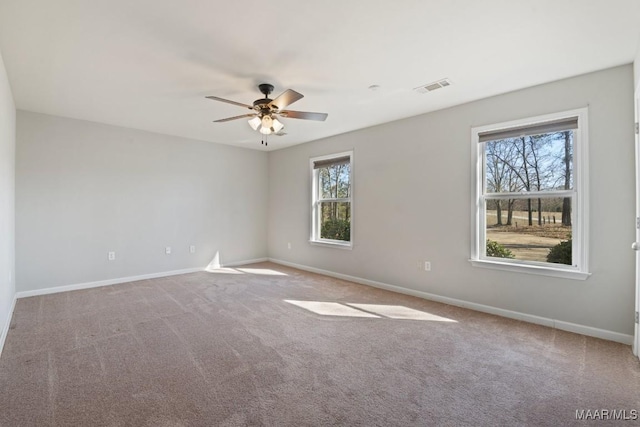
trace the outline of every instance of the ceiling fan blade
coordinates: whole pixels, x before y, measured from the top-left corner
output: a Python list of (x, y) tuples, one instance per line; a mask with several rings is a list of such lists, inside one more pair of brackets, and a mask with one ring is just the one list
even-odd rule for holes
[(299, 100), (305, 96), (293, 90), (288, 89), (268, 104), (275, 108), (281, 110), (291, 104)]
[(287, 110), (283, 110), (278, 113), (283, 117), (288, 118), (302, 119), (309, 120), (324, 121), (328, 117), (328, 113), (306, 112)]
[(253, 107), (246, 104), (241, 103), (234, 101), (214, 96), (206, 96), (205, 98), (218, 101), (227, 103), (250, 109), (253, 109)]
[(257, 115), (255, 114), (246, 114), (242, 115), (216, 120), (213, 121), (217, 123), (218, 123), (231, 121), (234, 120), (245, 118), (254, 117)]

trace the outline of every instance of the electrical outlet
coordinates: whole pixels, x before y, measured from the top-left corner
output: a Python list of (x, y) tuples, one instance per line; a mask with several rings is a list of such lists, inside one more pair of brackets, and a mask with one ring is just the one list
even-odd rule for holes
[(108, 253), (108, 260), (110, 261), (114, 261), (116, 256), (115, 252), (111, 251), (109, 252)]
[(428, 261), (424, 261), (424, 270), (427, 271), (431, 271), (431, 263)]
[(287, 245), (288, 249), (290, 250), (292, 247), (291, 243), (289, 242)]
[(196, 248), (195, 245), (191, 245), (189, 248), (189, 252), (192, 254), (194, 254), (196, 252)]
[(168, 247), (168, 245), (165, 249), (165, 253), (168, 255), (171, 254), (171, 247)]

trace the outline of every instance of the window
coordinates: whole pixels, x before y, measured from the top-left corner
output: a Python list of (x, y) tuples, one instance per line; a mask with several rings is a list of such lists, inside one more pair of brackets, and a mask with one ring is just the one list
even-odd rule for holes
[(352, 178), (353, 152), (345, 152), (327, 156), (311, 158), (312, 184), (312, 219), (311, 242), (346, 248), (352, 248)]
[(579, 279), (588, 278), (587, 221), (587, 164), (587, 108), (472, 129), (472, 160), (475, 171), (473, 195), (471, 263), (476, 266)]

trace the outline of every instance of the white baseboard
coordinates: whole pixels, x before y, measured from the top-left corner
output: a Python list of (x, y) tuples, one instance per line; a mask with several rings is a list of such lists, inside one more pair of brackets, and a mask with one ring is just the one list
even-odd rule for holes
[(633, 336), (596, 328), (518, 312), (466, 301), (442, 296), (425, 292), (401, 287), (358, 277), (307, 266), (277, 259), (270, 258), (269, 261), (279, 264), (348, 281), (418, 297), (425, 299), (504, 317), (541, 325), (566, 331), (630, 345), (633, 343)]
[[(205, 267), (192, 268), (140, 275), (98, 281), (59, 286), (47, 288), (28, 291), (16, 292), (16, 298), (22, 298), (56, 293), (77, 290), (106, 286), (136, 281), (165, 277), (196, 272), (205, 271)], [(229, 267), (255, 263), (268, 261), (268, 258), (261, 258), (231, 262), (220, 266), (222, 267)]]
[(11, 306), (8, 313), (2, 332), (0, 336), (0, 356), (1, 356), (4, 346), (9, 330), (12, 318), (16, 303), (17, 299), (17, 295), (14, 295)]

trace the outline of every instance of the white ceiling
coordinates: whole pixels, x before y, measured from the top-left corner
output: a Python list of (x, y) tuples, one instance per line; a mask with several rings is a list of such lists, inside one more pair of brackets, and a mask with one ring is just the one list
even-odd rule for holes
[[(287, 136), (269, 138), (269, 149), (276, 149), (419, 114), (542, 83), (633, 62), (640, 39), (640, 0), (406, 0), (388, 1), (370, 0), (280, 1), (145, 0), (0, 0), (0, 45), (17, 108), (27, 110), (262, 150), (259, 133), (251, 130), (245, 120), (212, 124), (212, 120), (243, 114), (243, 108), (204, 99), (209, 94), (250, 104), (260, 96), (256, 84), (268, 81), (276, 86), (273, 96), (290, 87), (306, 96), (289, 108), (329, 113), (326, 123), (283, 118)], [(412, 88), (447, 77), (454, 85), (425, 94), (417, 94)], [(377, 91), (368, 90), (369, 85), (380, 85)]]

